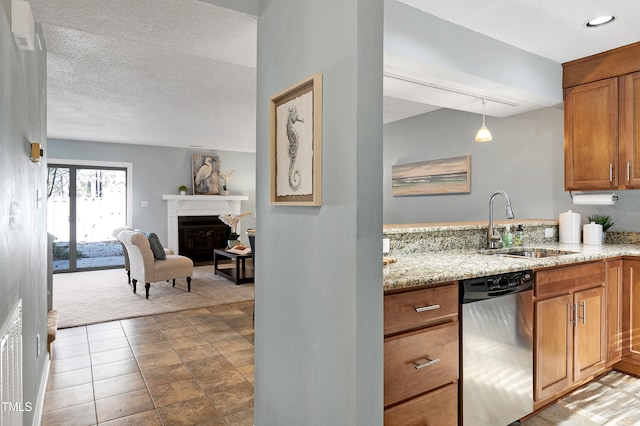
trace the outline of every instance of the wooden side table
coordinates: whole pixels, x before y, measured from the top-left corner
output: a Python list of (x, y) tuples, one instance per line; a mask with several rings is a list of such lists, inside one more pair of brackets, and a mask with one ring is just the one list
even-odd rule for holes
[[(229, 252), (223, 249), (213, 249), (214, 259), (214, 274), (223, 276), (235, 282), (236, 285), (244, 283), (249, 283), (254, 282), (253, 268), (246, 268), (245, 260), (253, 258), (251, 253), (243, 255)], [(223, 269), (219, 269), (219, 260), (222, 258), (232, 260), (235, 264), (235, 268)]]

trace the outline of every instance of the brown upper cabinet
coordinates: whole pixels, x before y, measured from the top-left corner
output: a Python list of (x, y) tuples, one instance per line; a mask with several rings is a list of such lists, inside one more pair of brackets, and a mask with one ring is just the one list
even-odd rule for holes
[(565, 120), (565, 190), (640, 189), (640, 42), (596, 55), (563, 64), (563, 77)]

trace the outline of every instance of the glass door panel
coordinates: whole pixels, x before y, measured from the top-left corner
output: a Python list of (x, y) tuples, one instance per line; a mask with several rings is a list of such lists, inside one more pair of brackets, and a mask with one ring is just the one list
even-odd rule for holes
[(78, 168), (76, 172), (76, 216), (77, 269), (98, 268), (124, 265), (124, 259), (121, 245), (112, 235), (113, 230), (126, 225), (127, 209), (126, 170), (119, 169), (87, 168)]
[(112, 235), (113, 230), (126, 225), (127, 221), (127, 170), (122, 168), (104, 168), (69, 165), (50, 165), (48, 169), (47, 231), (56, 237), (53, 244), (53, 272), (65, 272), (86, 269), (99, 269), (124, 266), (124, 259), (121, 245)]
[(70, 171), (69, 167), (59, 167), (53, 166), (48, 168), (47, 214), (47, 231), (55, 237), (53, 244), (53, 271), (70, 270), (70, 202), (69, 196), (70, 190), (70, 180), (69, 182)]

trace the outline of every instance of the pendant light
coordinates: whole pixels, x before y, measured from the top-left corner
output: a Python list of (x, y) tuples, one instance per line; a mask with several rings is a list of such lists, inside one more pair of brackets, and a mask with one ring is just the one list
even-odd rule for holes
[(486, 127), (485, 122), (485, 99), (483, 98), (482, 97), (483, 117), (482, 125), (481, 127), (476, 134), (475, 139), (476, 142), (488, 142), (492, 140), (492, 136), (488, 128)]

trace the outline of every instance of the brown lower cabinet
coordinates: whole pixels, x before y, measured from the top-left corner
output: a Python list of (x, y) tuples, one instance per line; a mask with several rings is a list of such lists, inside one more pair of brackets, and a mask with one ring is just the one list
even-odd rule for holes
[(615, 364), (614, 368), (621, 371), (636, 375), (640, 375), (640, 258), (625, 258), (623, 264), (623, 285), (622, 290), (623, 294), (622, 299), (622, 356), (621, 361)]
[(401, 404), (392, 407), (384, 411), (384, 425), (387, 426), (436, 426), (457, 425), (458, 397), (458, 390), (457, 383), (452, 383), (426, 394), (419, 396)]
[(458, 282), (449, 282), (442, 285), (386, 295), (384, 301), (385, 332), (384, 347), (384, 424), (389, 425), (416, 426), (420, 425), (441, 426), (454, 426), (458, 424), (458, 394), (457, 387), (459, 368)]
[[(640, 376), (640, 257), (583, 263), (535, 271), (534, 296), (534, 409), (539, 409), (611, 367), (624, 372)], [(384, 345), (384, 425), (389, 426), (454, 426), (458, 424), (458, 383), (459, 361), (458, 282), (448, 283), (384, 295), (385, 334)]]
[(536, 272), (534, 291), (534, 400), (538, 402), (558, 395), (575, 384), (604, 370), (606, 366), (607, 354), (606, 302), (605, 293), (607, 274), (607, 264), (603, 261), (540, 271)]

